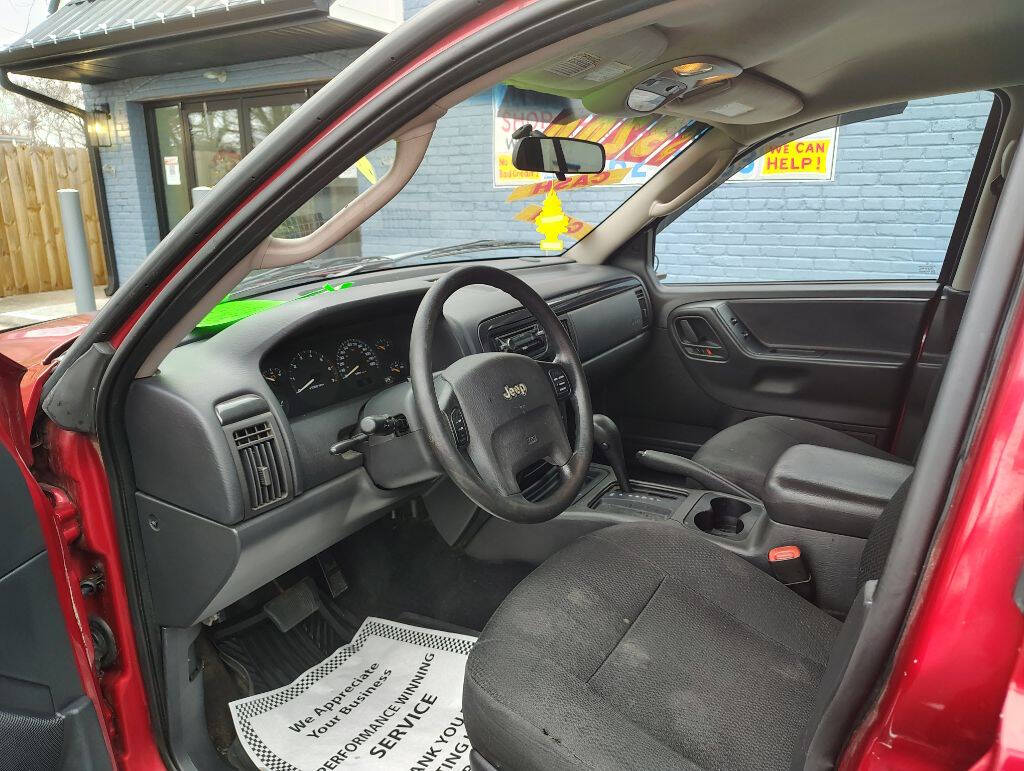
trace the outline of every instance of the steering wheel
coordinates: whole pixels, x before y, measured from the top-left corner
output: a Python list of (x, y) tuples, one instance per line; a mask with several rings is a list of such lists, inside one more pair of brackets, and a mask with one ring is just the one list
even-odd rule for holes
[[(480, 507), (501, 518), (518, 523), (539, 523), (556, 517), (574, 501), (583, 484), (591, 460), (593, 436), (592, 409), (582, 364), (566, 332), (545, 301), (529, 286), (509, 272), (489, 266), (473, 265), (455, 269), (433, 284), (420, 303), (411, 332), (410, 379), (416, 407), (428, 444), (443, 468), (468, 497)], [(549, 364), (519, 354), (495, 352), (467, 355), (435, 375), (432, 365), (432, 347), (436, 325), (446, 300), (459, 289), (476, 283), (500, 289), (522, 303), (544, 330), (555, 360)], [(540, 502), (531, 502), (523, 496), (515, 477), (520, 471), (542, 459), (558, 468), (561, 480), (557, 488)], [(570, 444), (558, 405), (562, 400), (571, 404), (577, 423), (575, 446)]]

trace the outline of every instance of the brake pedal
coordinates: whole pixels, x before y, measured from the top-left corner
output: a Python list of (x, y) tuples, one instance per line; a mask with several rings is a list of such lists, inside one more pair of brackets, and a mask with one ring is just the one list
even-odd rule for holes
[(268, 602), (263, 607), (264, 612), (275, 624), (282, 633), (288, 632), (320, 608), (320, 602), (315, 582), (312, 578), (306, 578), (301, 581)]

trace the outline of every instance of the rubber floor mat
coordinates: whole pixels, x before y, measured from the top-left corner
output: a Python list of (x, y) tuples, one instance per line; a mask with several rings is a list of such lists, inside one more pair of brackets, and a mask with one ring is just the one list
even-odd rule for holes
[(239, 739), (257, 767), (277, 771), (336, 769), (468, 768), (470, 747), (461, 715), (462, 686), (467, 656), (477, 638), (370, 617), (361, 626), (353, 639), (284, 687), (231, 702), (230, 707)]
[(254, 619), (241, 626), (219, 632), (215, 636), (217, 650), (226, 664), (237, 672), (243, 681), (247, 681), (250, 694), (273, 690), (291, 682), (308, 669), (314, 666), (351, 639), (351, 633), (344, 624), (331, 616), (326, 609), (313, 614), (286, 633), (282, 633), (270, 619), (265, 617)]

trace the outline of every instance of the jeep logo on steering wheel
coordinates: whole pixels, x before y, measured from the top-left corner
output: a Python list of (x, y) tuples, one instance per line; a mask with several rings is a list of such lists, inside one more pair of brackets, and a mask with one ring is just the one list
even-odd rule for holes
[(510, 400), (516, 397), (525, 395), (527, 392), (527, 386), (523, 383), (519, 383), (512, 385), (506, 385), (502, 393), (503, 397), (507, 400)]

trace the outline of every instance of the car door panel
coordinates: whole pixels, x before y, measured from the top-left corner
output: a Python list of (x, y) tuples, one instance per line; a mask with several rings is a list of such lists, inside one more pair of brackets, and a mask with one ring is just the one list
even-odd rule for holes
[[(712, 398), (732, 408), (758, 413), (779, 414), (865, 426), (888, 427), (902, 382), (903, 369), (910, 357), (924, 305), (906, 300), (771, 300), (717, 301), (682, 305), (670, 314), (668, 331), (692, 378)], [(707, 335), (713, 347), (703, 347)]]
[(84, 694), (82, 679), (74, 659), (38, 517), (24, 472), (11, 450), (8, 436), (0, 445), (0, 486), (6, 499), (0, 510), (0, 527), (7, 536), (0, 552), (0, 617), (6, 621), (0, 624), (0, 764), (3, 768), (33, 769), (90, 769), (111, 768), (94, 703)]
[(902, 292), (896, 285), (852, 287), (838, 293), (835, 285), (776, 286), (768, 285), (721, 288), (717, 298), (704, 287), (693, 293), (686, 288), (660, 287), (655, 296), (658, 323), (650, 348), (632, 370), (628, 380), (609, 388), (607, 409), (620, 422), (628, 451), (648, 448), (690, 454), (718, 430), (753, 416), (773, 414), (807, 419), (837, 429), (875, 445), (886, 446), (904, 391), (908, 367), (935, 284), (908, 283)]

